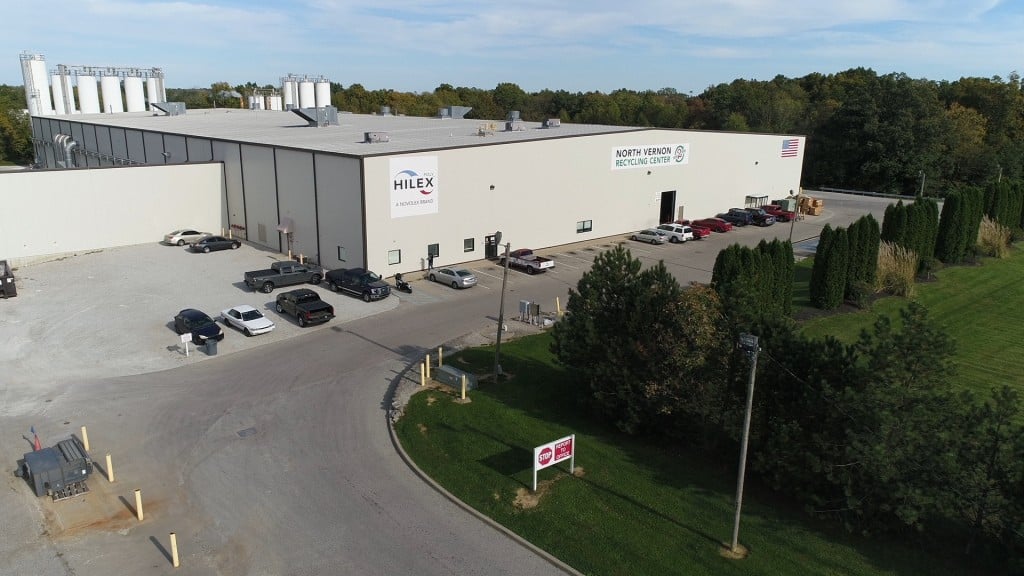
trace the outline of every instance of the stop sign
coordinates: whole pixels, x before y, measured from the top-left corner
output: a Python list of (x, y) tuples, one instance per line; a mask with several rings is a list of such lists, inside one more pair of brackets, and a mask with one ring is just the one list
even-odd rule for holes
[(545, 447), (540, 453), (538, 459), (539, 464), (543, 466), (547, 465), (553, 457), (553, 450), (549, 447)]

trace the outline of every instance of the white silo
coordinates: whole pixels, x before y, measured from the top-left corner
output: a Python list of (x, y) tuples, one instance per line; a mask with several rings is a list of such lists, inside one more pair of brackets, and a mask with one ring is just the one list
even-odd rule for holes
[(321, 78), (315, 84), (315, 106), (318, 108), (329, 106), (331, 105), (331, 101), (330, 84), (328, 80)]
[(259, 94), (253, 94), (248, 97), (249, 109), (254, 110), (264, 110), (263, 96)]
[(55, 73), (51, 75), (51, 82), (53, 97), (54, 108), (57, 115), (64, 115), (70, 113), (66, 108), (65, 103), (65, 96), (60, 74)]
[(77, 81), (80, 110), (84, 114), (94, 114), (101, 112), (96, 78), (92, 75), (77, 75)]
[(316, 102), (314, 90), (314, 83), (308, 79), (304, 79), (299, 82), (299, 108), (311, 108), (316, 107)]
[(159, 99), (158, 102), (166, 102), (167, 100), (166, 88), (165, 83), (165, 79), (161, 70), (155, 68), (153, 69), (155, 76), (156, 74), (157, 94)]
[(157, 90), (157, 81), (155, 77), (150, 77), (146, 79), (146, 94), (147, 100), (150, 105), (161, 102), (158, 95)]
[(282, 97), (279, 95), (273, 95), (269, 97), (269, 106), (270, 110), (277, 111), (282, 111)]
[(124, 112), (124, 106), (121, 92), (120, 79), (117, 75), (104, 74), (101, 78), (100, 84), (103, 106), (103, 112), (108, 113), (120, 113)]
[(126, 108), (128, 112), (142, 112), (146, 110), (143, 86), (143, 79), (139, 76), (127, 76), (124, 80), (124, 88)]
[(45, 58), (41, 55), (24, 52), (20, 56), (23, 76), (26, 101), (30, 115), (50, 115), (54, 113), (49, 86)]
[(294, 79), (287, 77), (282, 79), (282, 85), (283, 101), (285, 108), (293, 108), (297, 106), (296, 89), (296, 85)]

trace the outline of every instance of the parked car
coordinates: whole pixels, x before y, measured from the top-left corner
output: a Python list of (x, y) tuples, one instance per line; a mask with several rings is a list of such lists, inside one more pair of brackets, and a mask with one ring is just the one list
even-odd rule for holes
[(665, 233), (670, 243), (682, 243), (694, 239), (694, 234), (692, 228), (686, 225), (672, 223), (670, 224), (662, 224), (657, 227), (657, 230)]
[(453, 288), (467, 288), (477, 284), (477, 279), (473, 273), (464, 268), (440, 268), (431, 271), (428, 277), (431, 281), (449, 285)]
[(308, 282), (316, 286), (322, 281), (324, 272), (319, 266), (308, 264), (301, 264), (289, 261), (279, 261), (271, 264), (271, 268), (263, 270), (244, 272), (244, 283), (254, 290), (259, 290), (264, 293), (270, 293), (277, 287), (289, 286)]
[(734, 228), (731, 222), (718, 218), (704, 218), (706, 219), (694, 220), (693, 224), (706, 227), (717, 233), (722, 233), (731, 231)]
[(209, 234), (192, 229), (178, 229), (164, 236), (164, 243), (171, 245), (182, 246), (186, 244), (190, 244)]
[(762, 208), (745, 208), (746, 211), (753, 215), (753, 224), (760, 226), (769, 226), (774, 224), (776, 220), (774, 216), (770, 214)]
[(630, 236), (630, 240), (646, 242), (653, 244), (664, 244), (667, 240), (667, 235), (663, 232), (656, 229), (646, 229), (635, 233)]
[(241, 245), (240, 241), (234, 239), (230, 239), (220, 236), (206, 236), (194, 242), (190, 245), (190, 250), (194, 252), (199, 252), (208, 253), (212, 251), (231, 249), (238, 249)]
[[(555, 267), (555, 260), (537, 255), (536, 255), (532, 249), (525, 248), (515, 250), (510, 252), (508, 260), (509, 266), (524, 269), (531, 275), (551, 269)], [(503, 254), (499, 259), (500, 266), (505, 266), (505, 258)]]
[(274, 322), (267, 318), (257, 309), (249, 305), (243, 304), (221, 311), (221, 320), (226, 324), (234, 327), (240, 330), (247, 336), (252, 336), (269, 332), (275, 328)]
[(310, 324), (326, 322), (334, 317), (334, 311), (332, 306), (322, 300), (317, 292), (307, 288), (301, 288), (279, 294), (276, 299), (275, 307), (278, 313), (295, 316), (300, 327), (304, 327)]
[(174, 325), (175, 331), (179, 334), (183, 334), (192, 333), (192, 342), (197, 345), (204, 345), (207, 340), (221, 341), (224, 336), (223, 330), (214, 321), (211, 317), (197, 309), (182, 309), (174, 318)]
[(718, 214), (717, 217), (727, 221), (738, 227), (742, 227), (752, 224), (754, 220), (753, 214), (750, 213), (743, 209), (733, 208), (727, 212)]
[(674, 223), (690, 227), (693, 233), (694, 239), (700, 240), (711, 235), (712, 231), (710, 228), (698, 225), (691, 221), (686, 219), (682, 220), (678, 220)]
[(341, 291), (362, 297), (365, 302), (387, 298), (390, 294), (390, 286), (378, 275), (364, 268), (352, 268), (348, 269), (338, 269), (327, 272), (325, 278), (328, 288), (333, 291)]

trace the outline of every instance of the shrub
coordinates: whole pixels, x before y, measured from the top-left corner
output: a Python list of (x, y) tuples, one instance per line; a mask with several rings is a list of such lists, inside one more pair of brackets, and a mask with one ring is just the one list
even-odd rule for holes
[(915, 252), (895, 243), (882, 241), (880, 245), (878, 257), (877, 289), (898, 296), (910, 297), (914, 295), (915, 278), (918, 267), (918, 257)]
[(999, 258), (1003, 258), (1008, 255), (1012, 232), (1008, 227), (1001, 224), (992, 218), (985, 216), (982, 220), (978, 235), (977, 243), (983, 254)]

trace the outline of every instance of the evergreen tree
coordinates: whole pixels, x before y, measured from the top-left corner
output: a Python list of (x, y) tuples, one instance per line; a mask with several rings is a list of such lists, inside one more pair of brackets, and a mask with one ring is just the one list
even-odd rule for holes
[(881, 242), (879, 225), (876, 219), (870, 214), (863, 217), (865, 221), (865, 231), (863, 235), (864, 247), (865, 274), (863, 278), (864, 282), (869, 286), (874, 286), (877, 278), (878, 256)]
[(825, 278), (824, 282), (823, 309), (828, 310), (835, 309), (842, 304), (846, 286), (846, 277), (848, 262), (848, 248), (847, 233), (844, 228), (836, 228), (826, 256)]
[(938, 260), (948, 264), (954, 264), (962, 261), (967, 247), (967, 238), (966, 234), (967, 226), (965, 219), (966, 215), (963, 196), (958, 190), (948, 194), (945, 199), (940, 220), (936, 245), (936, 256)]
[(818, 308), (825, 309), (826, 295), (826, 269), (828, 265), (828, 255), (833, 239), (833, 230), (829, 224), (826, 224), (821, 231), (816, 249), (809, 286), (809, 295), (812, 305)]

